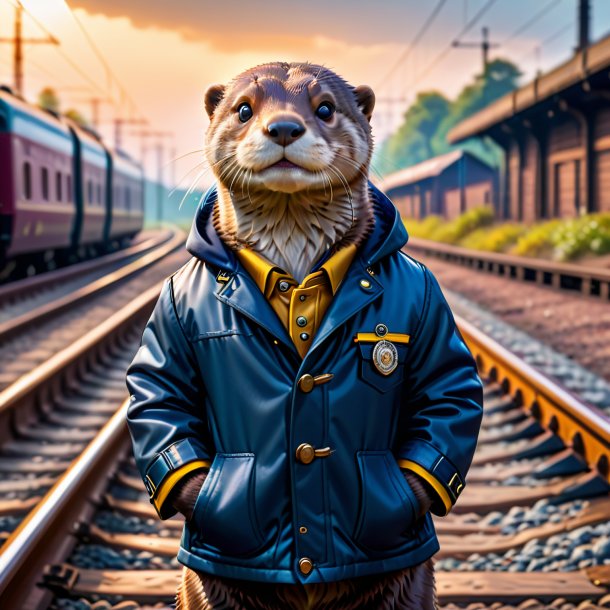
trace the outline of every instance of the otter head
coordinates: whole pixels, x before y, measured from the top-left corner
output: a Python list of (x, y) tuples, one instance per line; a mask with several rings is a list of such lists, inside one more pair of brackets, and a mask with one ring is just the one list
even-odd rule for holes
[(329, 69), (314, 64), (274, 62), (255, 67), (240, 74), (226, 86), (214, 85), (206, 91), (205, 106), (210, 122), (205, 153), (219, 184), (220, 211), (215, 216), (216, 227), (225, 241), (234, 247), (248, 243), (275, 262), (295, 272), (297, 264), (290, 261), (304, 248), (309, 252), (308, 260), (342, 239), (357, 241), (372, 223), (367, 188), (367, 175), (372, 152), (372, 139), (370, 121), (375, 99), (373, 91), (367, 86), (353, 87)]
[(307, 189), (325, 189), (331, 184), (341, 188), (345, 183), (349, 184), (362, 172), (366, 174), (372, 151), (370, 120), (375, 100), (373, 91), (367, 86), (352, 87), (332, 71), (317, 65), (303, 64), (269, 63), (246, 71), (235, 78), (228, 86), (216, 85), (209, 88), (205, 96), (205, 107), (210, 119), (208, 135), (207, 157), (217, 177), (223, 182), (235, 176), (236, 181), (247, 181), (249, 188), (291, 193)]

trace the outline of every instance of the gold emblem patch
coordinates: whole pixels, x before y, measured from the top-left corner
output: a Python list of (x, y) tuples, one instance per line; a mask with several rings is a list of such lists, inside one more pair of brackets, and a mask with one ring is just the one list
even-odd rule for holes
[(377, 342), (373, 350), (372, 359), (377, 370), (384, 375), (388, 375), (396, 369), (398, 362), (398, 353), (394, 344), (386, 340), (382, 340)]

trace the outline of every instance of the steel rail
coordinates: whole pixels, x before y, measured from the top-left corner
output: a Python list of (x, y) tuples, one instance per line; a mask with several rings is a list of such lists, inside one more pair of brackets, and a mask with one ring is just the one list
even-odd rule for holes
[(451, 263), (459, 264), (466, 267), (493, 273), (500, 276), (523, 281), (528, 281), (560, 290), (567, 290), (606, 300), (610, 299), (610, 269), (567, 263), (562, 263), (521, 256), (475, 250), (425, 239), (410, 237), (404, 250), (423, 253)]
[(64, 474), (49, 490), (42, 500), (27, 516), (10, 536), (0, 550), (0, 607), (24, 610), (34, 610), (45, 606), (52, 596), (51, 592), (38, 587), (44, 566), (69, 553), (76, 542), (72, 529), (74, 523), (91, 516), (94, 510), (90, 500), (102, 492), (108, 478), (114, 470), (128, 439), (126, 424), (127, 399)]
[(44, 401), (44, 394), (51, 394), (69, 379), (77, 376), (80, 371), (84, 372), (91, 360), (96, 358), (98, 353), (114, 340), (138, 318), (144, 320), (149, 315), (160, 290), (160, 285), (155, 285), (86, 334), (70, 345), (57, 353), (37, 367), (19, 378), (0, 393), (0, 442), (8, 437), (17, 423), (26, 426), (29, 420), (33, 418), (33, 411), (39, 403)]
[[(70, 531), (73, 523), (93, 510), (90, 498), (100, 492), (111, 471), (110, 465), (118, 459), (122, 443), (127, 439), (125, 421), (127, 399), (108, 422), (7, 539), (0, 549), (0, 608), (19, 608), (24, 610), (38, 608), (50, 593), (36, 587), (45, 564), (49, 562), (49, 556), (58, 553), (65, 555), (75, 543)], [(74, 367), (81, 367), (94, 350), (118, 335), (137, 319), (145, 320), (153, 308), (161, 289), (161, 284), (157, 284), (142, 294), (99, 326), (0, 393), (0, 430), (10, 430), (6, 417), (11, 415), (20, 416), (32, 405), (43, 387), (61, 383)]]
[(151, 266), (184, 244), (185, 234), (178, 229), (170, 240), (156, 249), (142, 256), (136, 260), (120, 268), (69, 294), (44, 304), (17, 317), (0, 323), (0, 342), (6, 341), (21, 334), (33, 325), (39, 325), (43, 322), (77, 304), (82, 303), (91, 298), (100, 294), (121, 282)]
[(463, 337), (476, 360), (480, 375), (491, 378), (501, 384), (506, 392), (513, 394), (541, 425), (560, 437), (564, 444), (582, 456), (593, 471), (597, 470), (610, 484), (610, 419), (601, 411), (595, 407), (582, 402), (577, 397), (548, 378), (461, 317), (455, 315), (455, 320)]
[(141, 242), (110, 254), (101, 256), (94, 259), (74, 264), (52, 271), (0, 285), (0, 303), (23, 293), (76, 278), (104, 267), (144, 253), (161, 245), (172, 237), (173, 231), (165, 231), (162, 235), (152, 236)]

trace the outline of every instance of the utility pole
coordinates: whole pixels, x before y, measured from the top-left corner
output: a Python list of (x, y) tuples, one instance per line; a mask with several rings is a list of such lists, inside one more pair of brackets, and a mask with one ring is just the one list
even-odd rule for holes
[(23, 44), (49, 44), (60, 45), (59, 41), (54, 36), (49, 36), (46, 38), (36, 38), (24, 39), (22, 35), (22, 21), (23, 7), (18, 0), (15, 9), (14, 38), (0, 38), (0, 43), (8, 43), (13, 44), (13, 61), (14, 89), (16, 94), (23, 97)]
[(479, 42), (462, 42), (457, 40), (453, 41), (452, 46), (456, 48), (480, 48), (482, 52), (483, 70), (485, 72), (489, 63), (489, 50), (492, 48), (496, 48), (500, 46), (498, 43), (493, 43), (489, 41), (489, 29), (486, 27), (482, 27), (482, 40)]
[(145, 138), (153, 138), (157, 139), (155, 146), (157, 157), (156, 199), (157, 207), (156, 214), (158, 223), (161, 223), (163, 219), (163, 200), (164, 196), (163, 175), (163, 165), (164, 147), (162, 140), (166, 138), (174, 138), (174, 133), (166, 131), (142, 130), (133, 135), (139, 135), (141, 139), (141, 161), (143, 166), (146, 149)]
[(134, 119), (114, 118), (114, 146), (116, 150), (120, 149), (122, 145), (122, 126), (127, 124), (132, 125), (147, 125), (148, 121), (141, 119)]
[(590, 6), (590, 0), (579, 0), (578, 13), (578, 24), (579, 28), (578, 37), (578, 43), (576, 48), (576, 52), (585, 50), (589, 45), (590, 19), (591, 15)]

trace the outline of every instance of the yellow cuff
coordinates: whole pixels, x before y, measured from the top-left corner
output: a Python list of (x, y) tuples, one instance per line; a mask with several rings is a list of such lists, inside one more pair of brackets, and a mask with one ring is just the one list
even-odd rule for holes
[(401, 468), (405, 468), (411, 470), (418, 475), (425, 479), (433, 488), (443, 502), (445, 509), (445, 513), (439, 516), (445, 516), (451, 509), (453, 505), (447, 491), (439, 481), (430, 473), (418, 464), (410, 460), (402, 459), (397, 459), (398, 464)]
[(156, 491), (155, 497), (153, 499), (154, 504), (158, 511), (159, 511), (173, 488), (185, 475), (195, 470), (206, 467), (210, 468), (210, 462), (205, 460), (196, 460), (180, 467), (171, 473), (162, 483)]

